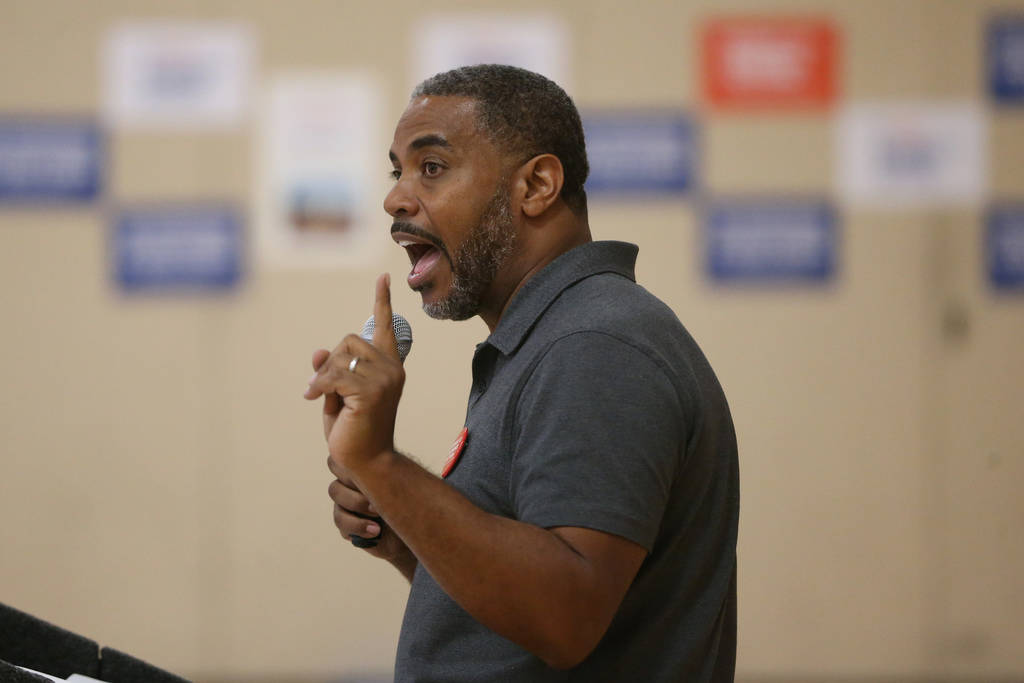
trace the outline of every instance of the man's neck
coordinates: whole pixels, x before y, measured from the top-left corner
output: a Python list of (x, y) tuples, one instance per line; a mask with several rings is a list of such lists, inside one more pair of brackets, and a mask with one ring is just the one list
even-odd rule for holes
[(543, 239), (536, 241), (532, 248), (524, 248), (522, 254), (512, 257), (513, 267), (505, 270), (505, 277), (496, 278), (493, 288), (498, 292), (498, 296), (493, 297), (494, 304), (482, 306), (479, 315), (493, 334), (505, 311), (520, 289), (533, 277), (561, 255), (577, 247), (592, 241), (589, 225), (582, 219), (572, 230), (552, 231), (542, 235)]

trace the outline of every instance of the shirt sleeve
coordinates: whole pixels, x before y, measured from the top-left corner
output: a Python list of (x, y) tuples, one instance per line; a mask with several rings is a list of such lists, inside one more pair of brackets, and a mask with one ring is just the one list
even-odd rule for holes
[(543, 527), (570, 526), (590, 528), (619, 535), (652, 550), (686, 440), (687, 422), (678, 394), (665, 369), (648, 354), (626, 342), (601, 332), (578, 332), (555, 341), (537, 363), (518, 398), (513, 430), (514, 451), (509, 491), (518, 519)]

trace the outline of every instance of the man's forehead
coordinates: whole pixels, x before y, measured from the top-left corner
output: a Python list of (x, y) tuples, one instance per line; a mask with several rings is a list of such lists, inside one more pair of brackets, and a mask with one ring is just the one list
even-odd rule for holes
[(442, 96), (423, 96), (414, 99), (405, 110), (396, 127), (391, 153), (395, 154), (431, 144), (435, 144), (452, 148), (465, 145), (473, 139), (477, 139), (477, 104), (474, 99), (466, 97)]

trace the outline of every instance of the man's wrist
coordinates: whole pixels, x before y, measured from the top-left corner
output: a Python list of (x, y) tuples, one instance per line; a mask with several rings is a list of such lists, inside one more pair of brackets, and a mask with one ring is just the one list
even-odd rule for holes
[(403, 544), (400, 552), (395, 556), (389, 560), (393, 567), (399, 571), (408, 581), (412, 582), (413, 576), (418, 565), (418, 559), (407, 546)]
[(388, 448), (368, 458), (362, 458), (353, 466), (348, 468), (360, 489), (365, 494), (371, 493), (373, 488), (373, 482), (387, 477), (394, 467), (396, 459), (403, 457), (392, 448)]

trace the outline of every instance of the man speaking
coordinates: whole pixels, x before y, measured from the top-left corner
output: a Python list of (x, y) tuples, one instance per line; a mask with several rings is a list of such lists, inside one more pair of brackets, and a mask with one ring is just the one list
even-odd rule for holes
[(388, 561), (412, 582), (396, 658), (396, 681), (525, 681), (731, 681), (734, 673), (736, 630), (736, 550), (739, 486), (735, 433), (724, 394), (706, 358), (670, 309), (634, 282), (635, 245), (591, 240), (583, 185), (589, 171), (578, 110), (560, 87), (539, 75), (515, 67), (487, 65), (442, 72), (419, 85), (397, 125), (390, 152), (395, 182), (383, 205), (392, 218), (391, 237), (407, 251), (412, 265), (408, 280), (431, 317), (458, 320), (480, 315), (491, 333), (475, 351), (465, 427), (440, 478), (393, 448), (393, 430), (405, 376), (390, 326), (390, 279), (377, 279), (373, 342), (349, 334), (333, 351), (317, 350), (307, 399), (323, 398), (335, 524), (346, 538), (379, 539), (365, 551)]

